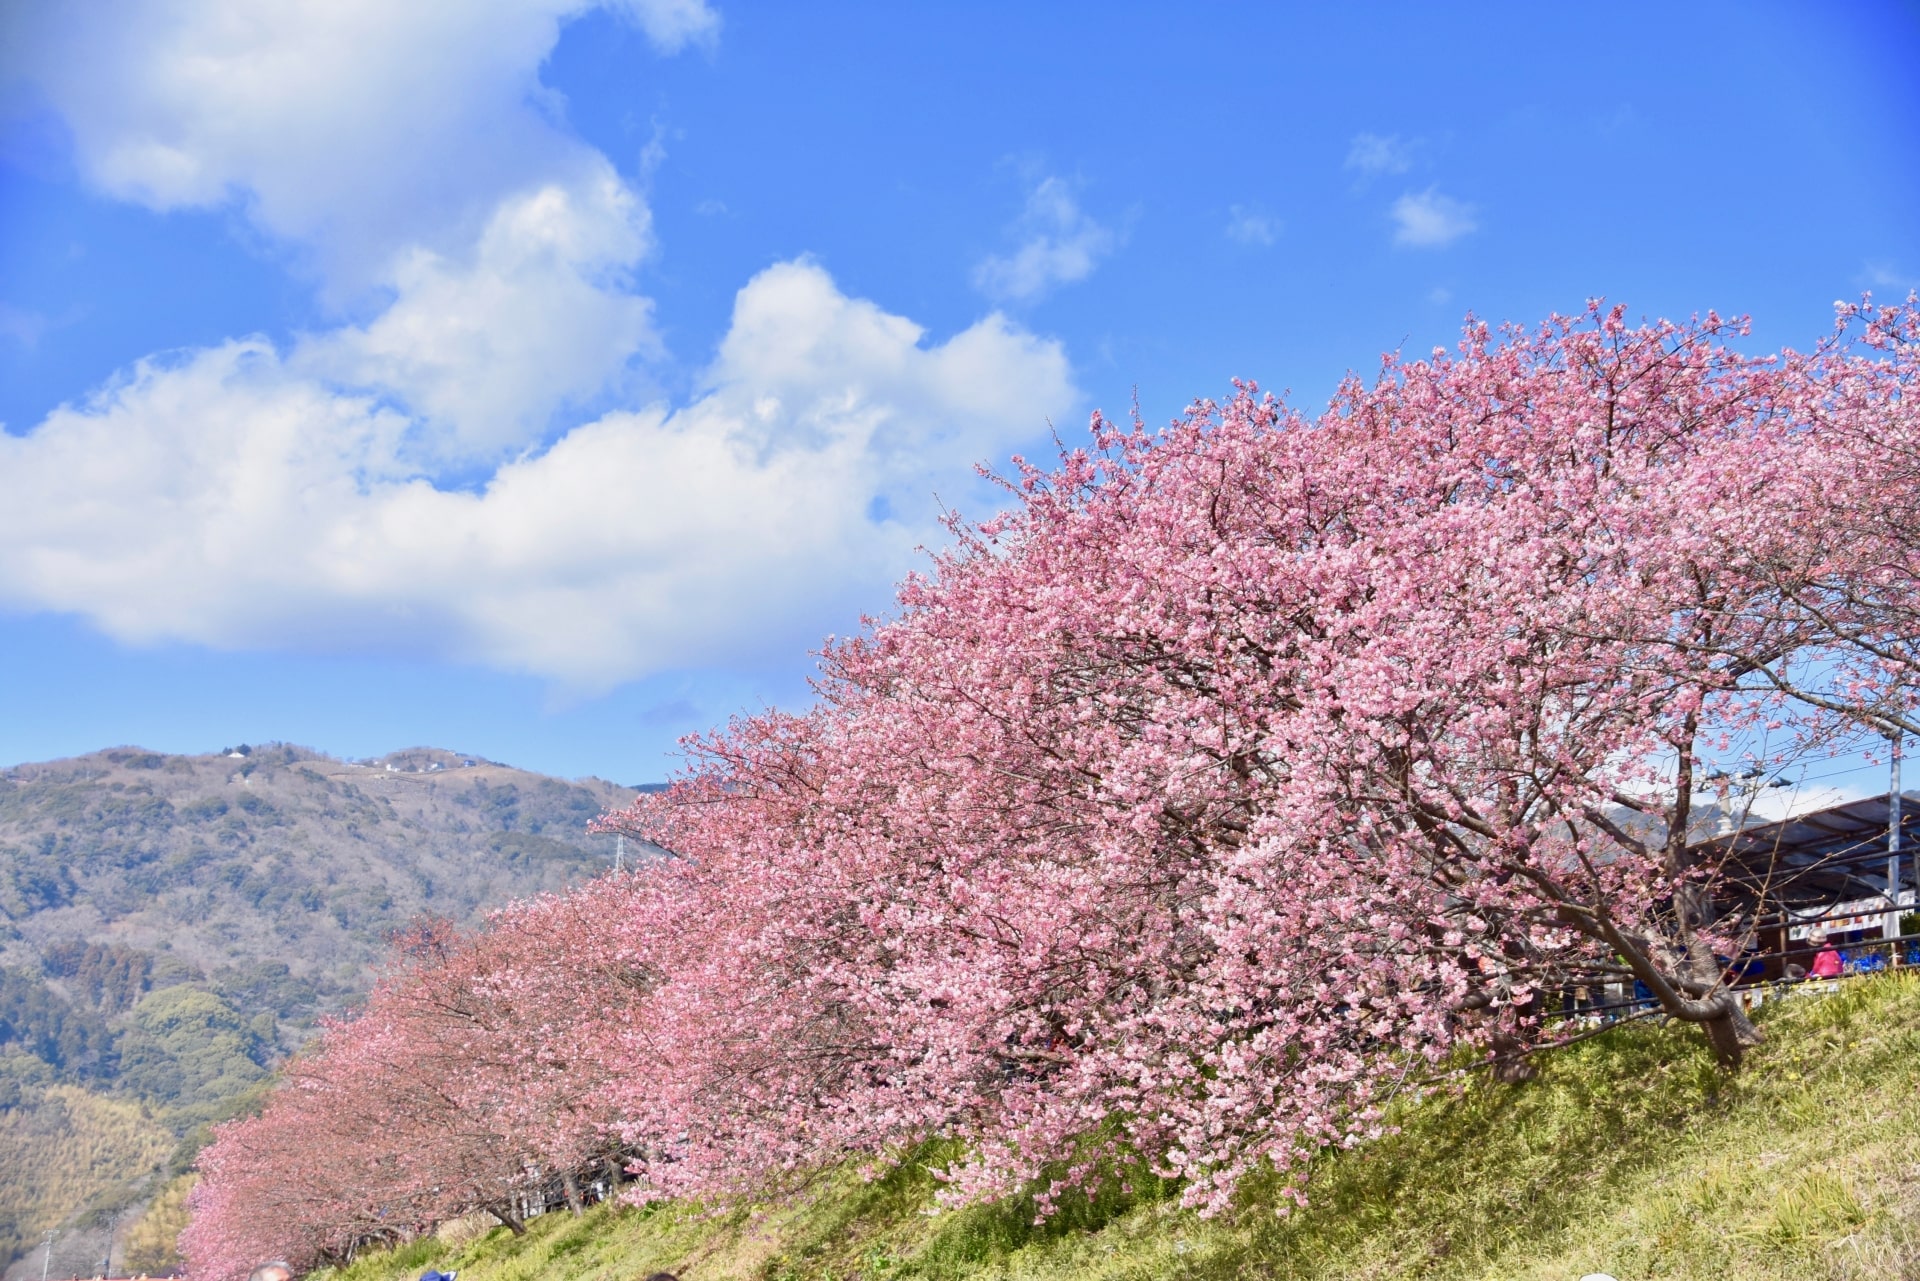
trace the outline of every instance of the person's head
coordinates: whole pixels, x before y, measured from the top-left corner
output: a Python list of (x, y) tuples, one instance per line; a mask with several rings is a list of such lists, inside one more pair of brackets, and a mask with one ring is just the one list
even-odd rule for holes
[(1810, 943), (1816, 948), (1826, 948), (1829, 944), (1828, 936), (1824, 934), (1813, 934), (1810, 939)]
[(282, 1260), (274, 1260), (257, 1265), (248, 1276), (248, 1281), (293, 1281), (293, 1271), (289, 1264)]

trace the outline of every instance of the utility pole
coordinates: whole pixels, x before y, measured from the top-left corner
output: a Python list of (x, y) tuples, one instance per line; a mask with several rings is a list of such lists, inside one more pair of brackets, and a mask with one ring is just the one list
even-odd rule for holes
[(1901, 771), (1904, 734), (1896, 729), (1890, 736), (1891, 744), (1888, 833), (1888, 897), (1891, 910), (1888, 915), (1883, 933), (1887, 940), (1897, 939), (1900, 935), (1901, 913), (1898, 902), (1902, 838), (1902, 784)]
[(616, 834), (616, 856), (614, 866), (615, 871), (622, 871), (624, 859), (624, 834)]
[(50, 1264), (51, 1247), (58, 1234), (57, 1229), (48, 1231), (45, 1241), (45, 1253), (43, 1257), (43, 1274), (42, 1281), (47, 1281)]
[(103, 1262), (101, 1275), (103, 1279), (112, 1278), (111, 1257), (117, 1231), (117, 1225), (125, 1210), (116, 1210), (108, 1220), (108, 1235), (106, 1247), (106, 1252)]

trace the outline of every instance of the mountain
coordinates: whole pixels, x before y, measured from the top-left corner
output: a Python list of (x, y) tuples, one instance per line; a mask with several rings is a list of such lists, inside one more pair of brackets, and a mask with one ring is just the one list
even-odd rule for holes
[[(273, 1064), (368, 988), (392, 932), (423, 913), (469, 925), (506, 900), (565, 887), (608, 866), (612, 844), (584, 830), (596, 814), (631, 801), (635, 791), (596, 779), (561, 781), (463, 754), (422, 747), (356, 763), (277, 743), (186, 757), (125, 748), (0, 771), (0, 1263), (31, 1250), (36, 1276), (44, 1233), (60, 1227), (51, 1270), (93, 1275), (111, 1235), (140, 1237), (133, 1215), (183, 1172), (208, 1124), (239, 1109), (264, 1086)], [(163, 1248), (146, 1262), (164, 1268)]]

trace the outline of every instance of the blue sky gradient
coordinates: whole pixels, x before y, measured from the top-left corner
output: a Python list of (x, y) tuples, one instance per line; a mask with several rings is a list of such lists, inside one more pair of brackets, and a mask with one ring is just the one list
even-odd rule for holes
[[(666, 776), (675, 739), (741, 711), (805, 701), (810, 644), (888, 606), (888, 585), (937, 534), (938, 501), (983, 514), (992, 501), (969, 467), (1079, 436), (1091, 408), (1161, 419), (1245, 376), (1313, 408), (1346, 370), (1455, 339), (1463, 314), (1531, 323), (1604, 294), (1643, 315), (1752, 314), (1755, 347), (1809, 346), (1830, 328), (1833, 300), (1920, 286), (1920, 6), (895, 6), (501, 3), (397, 28), (370, 17), (299, 87), (304, 36), (264, 29), (219, 50), (235, 88), (180, 85), (206, 27), (198, 0), (179, 0), (123, 25), (105, 10), (43, 5), (13, 14), (0, 101), (0, 534), (14, 568), (0, 570), (0, 763), (127, 743), (180, 752), (279, 738), (354, 757), (427, 742), (551, 772), (637, 782)], [(133, 462), (63, 490), (61, 460), (116, 453)], [(229, 450), (274, 457), (231, 482), (198, 475)], [(245, 75), (277, 49), (297, 74)]]

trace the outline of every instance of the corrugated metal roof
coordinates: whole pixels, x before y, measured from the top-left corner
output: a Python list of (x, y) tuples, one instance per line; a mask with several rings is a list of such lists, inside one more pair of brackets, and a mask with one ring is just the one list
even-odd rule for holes
[[(1858, 799), (1696, 843), (1693, 848), (1704, 860), (1724, 867), (1728, 886), (1763, 894), (1773, 904), (1791, 908), (1860, 899), (1887, 893), (1887, 845), (1892, 793)], [(1902, 887), (1915, 884), (1914, 859), (1920, 856), (1920, 792), (1902, 790)]]

